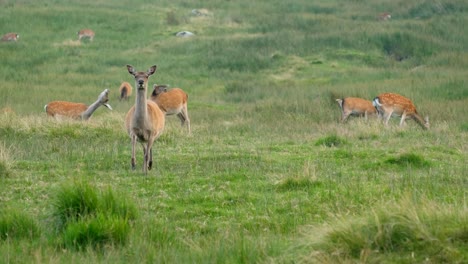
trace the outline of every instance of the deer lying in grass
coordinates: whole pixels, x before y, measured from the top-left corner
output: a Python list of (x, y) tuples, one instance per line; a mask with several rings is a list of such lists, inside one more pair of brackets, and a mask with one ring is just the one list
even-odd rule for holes
[(19, 34), (15, 33), (6, 33), (6, 34), (2, 36), (1, 41), (14, 41), (16, 42), (18, 40), (19, 36)]
[(160, 137), (164, 129), (165, 123), (165, 113), (160, 109), (156, 103), (150, 100), (147, 100), (147, 87), (149, 78), (156, 70), (156, 65), (150, 67), (147, 72), (137, 72), (133, 66), (127, 65), (128, 72), (134, 76), (136, 89), (136, 99), (135, 104), (128, 112), (125, 119), (125, 126), (132, 142), (132, 156), (131, 161), (132, 169), (135, 169), (136, 162), (135, 159), (135, 147), (137, 139), (142, 144), (144, 157), (143, 170), (145, 174), (152, 168), (152, 147), (155, 140)]
[(107, 103), (109, 99), (108, 98), (109, 90), (105, 89), (99, 96), (97, 100), (89, 106), (85, 105), (87, 104), (62, 101), (54, 101), (47, 104), (44, 108), (48, 116), (56, 117), (63, 116), (70, 117), (76, 119), (88, 120), (95, 111), (102, 105), (103, 105), (112, 111), (112, 107)]
[(79, 42), (80, 41), (84, 38), (89, 38), (90, 41), (93, 41), (95, 34), (93, 30), (89, 29), (82, 29), (77, 32), (78, 38)]
[(125, 99), (123, 100), (128, 100), (128, 99), (132, 93), (132, 87), (130, 83), (126, 82), (122, 82), (122, 83), (119, 88), (119, 92), (120, 96), (119, 98), (120, 100)]
[(387, 21), (391, 19), (391, 14), (388, 12), (382, 12), (384, 13), (379, 13), (377, 17), (377, 20), (382, 21)]
[(186, 121), (189, 132), (187, 133), (191, 134), (190, 121), (188, 114), (187, 104), (188, 102), (188, 96), (182, 89), (178, 88), (173, 88), (168, 91), (167, 89), (168, 85), (161, 85), (153, 84), (153, 91), (150, 99), (156, 103), (165, 113), (167, 115), (172, 115), (176, 114), (180, 120), (183, 127)]
[(342, 113), (341, 122), (344, 122), (343, 123), (347, 120), (350, 115), (357, 116), (363, 116), (367, 119), (368, 115), (375, 115), (378, 113), (377, 112), (371, 101), (366, 100), (364, 99), (352, 97), (348, 97), (346, 98), (340, 99), (336, 99), (341, 109)]
[(429, 129), (429, 121), (428, 116), (424, 119), (419, 115), (412, 101), (405, 97), (398, 94), (392, 93), (382, 93), (373, 99), (373, 104), (376, 108), (380, 117), (384, 120), (385, 124), (388, 125), (388, 122), (391, 116), (401, 116), (400, 125), (402, 127), (406, 119), (410, 118), (414, 120), (424, 129)]

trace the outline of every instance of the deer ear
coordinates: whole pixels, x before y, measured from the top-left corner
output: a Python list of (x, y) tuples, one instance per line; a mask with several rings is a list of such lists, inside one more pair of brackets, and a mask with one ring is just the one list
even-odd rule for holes
[(147, 73), (149, 75), (155, 74), (154, 73), (156, 70), (157, 67), (158, 66), (154, 65), (151, 67), (150, 68)]
[(133, 75), (134, 75), (135, 71), (134, 67), (130, 65), (127, 65), (128, 72)]

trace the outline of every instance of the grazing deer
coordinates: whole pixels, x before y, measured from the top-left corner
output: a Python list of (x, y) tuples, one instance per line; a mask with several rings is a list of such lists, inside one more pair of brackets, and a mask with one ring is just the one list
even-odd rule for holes
[(152, 147), (155, 140), (160, 137), (164, 129), (165, 123), (165, 115), (155, 102), (147, 99), (147, 87), (149, 78), (156, 70), (156, 65), (150, 67), (147, 72), (137, 72), (133, 66), (127, 65), (128, 72), (134, 76), (136, 89), (136, 99), (135, 104), (128, 112), (125, 119), (125, 126), (132, 142), (132, 156), (131, 161), (132, 169), (135, 169), (135, 147), (137, 140), (142, 144), (144, 157), (143, 168), (145, 175), (152, 167)]
[(132, 87), (130, 83), (126, 82), (122, 82), (122, 83), (119, 88), (120, 100), (125, 99), (123, 100), (128, 100), (128, 99), (132, 93)]
[(15, 33), (8, 33), (4, 35), (3, 35), (1, 39), (1, 41), (14, 41), (16, 42), (18, 40), (19, 36), (19, 34)]
[(364, 99), (353, 97), (348, 97), (346, 98), (340, 99), (336, 99), (336, 100), (340, 107), (342, 112), (341, 122), (343, 123), (347, 120), (350, 115), (357, 116), (363, 116), (367, 119), (368, 115), (375, 115), (378, 113), (377, 112), (371, 101), (369, 101)]
[(91, 116), (96, 110), (98, 108), (103, 105), (112, 111), (112, 107), (107, 103), (109, 99), (108, 98), (109, 90), (105, 89), (98, 97), (97, 101), (96, 101), (88, 107), (86, 104), (63, 101), (55, 101), (51, 102), (44, 106), (44, 108), (48, 116), (56, 117), (63, 116), (70, 117), (76, 119), (88, 120)]
[(93, 30), (89, 29), (82, 29), (77, 32), (78, 38), (78, 39), (80, 42), (82, 38), (89, 38), (91, 42), (92, 41), (93, 41), (95, 34)]
[(382, 93), (373, 99), (373, 104), (376, 108), (380, 117), (384, 120), (385, 124), (388, 125), (388, 122), (391, 116), (401, 116), (400, 125), (402, 127), (406, 119), (410, 118), (414, 120), (424, 129), (429, 129), (429, 121), (428, 116), (424, 119), (419, 115), (414, 105), (411, 100), (405, 97), (398, 94), (392, 93)]
[(191, 134), (190, 121), (188, 114), (187, 106), (188, 100), (188, 96), (182, 89), (178, 88), (173, 88), (168, 91), (167, 89), (168, 85), (161, 85), (153, 84), (153, 91), (150, 99), (156, 103), (166, 115), (172, 115), (176, 114), (180, 120), (183, 127), (187, 121), (188, 133)]

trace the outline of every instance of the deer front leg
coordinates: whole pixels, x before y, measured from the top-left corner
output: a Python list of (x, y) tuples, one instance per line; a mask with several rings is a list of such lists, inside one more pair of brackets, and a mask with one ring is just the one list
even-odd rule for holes
[(132, 170), (135, 170), (136, 163), (135, 158), (135, 150), (136, 140), (136, 136), (133, 135), (131, 140), (132, 142), (132, 155), (131, 160)]
[(145, 173), (146, 174), (147, 174), (148, 164), (148, 153), (147, 148), (144, 144), (143, 146), (144, 160), (143, 166), (143, 170)]

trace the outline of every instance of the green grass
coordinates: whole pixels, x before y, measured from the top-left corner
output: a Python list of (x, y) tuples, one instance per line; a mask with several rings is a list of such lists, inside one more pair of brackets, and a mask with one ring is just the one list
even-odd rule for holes
[[(0, 1), (0, 28), (2, 33), (19, 32), (21, 37), (17, 43), (0, 43), (0, 81), (0, 236), (0, 262), (169, 263), (333, 263), (340, 262), (393, 263), (432, 262), (462, 263), (467, 261), (467, 130), (466, 107), (468, 103), (466, 30), (468, 5), (462, 0), (436, 1), (231, 1), (211, 0), (200, 3), (181, 1), (64, 1), (26, 1)], [(193, 135), (188, 135), (175, 116), (167, 116), (164, 134), (153, 144), (154, 165), (146, 177), (142, 172), (142, 149), (137, 147), (137, 170), (130, 170), (131, 145), (123, 124), (124, 116), (133, 104), (134, 96), (127, 102), (118, 100), (118, 88), (122, 81), (134, 82), (125, 68), (128, 63), (143, 71), (155, 64), (159, 67), (148, 84), (161, 83), (184, 89), (189, 95), (189, 111)], [(421, 115), (430, 117), (431, 129), (424, 132), (412, 119), (402, 128), (394, 118), (387, 127), (377, 120), (352, 118), (345, 124), (339, 123), (340, 111), (334, 99), (350, 95), (370, 99), (383, 92), (396, 92), (411, 98)], [(43, 106), (54, 99), (91, 104), (103, 88), (109, 88), (113, 112), (100, 107), (88, 122), (46, 118)], [(94, 41), (77, 42), (76, 31), (86, 27), (97, 32)], [(188, 29), (198, 35), (193, 38), (175, 38), (175, 32)], [(192, 16), (191, 9), (206, 8), (213, 15), (205, 17)], [(379, 22), (375, 18), (379, 12), (392, 12), (391, 21)]]

